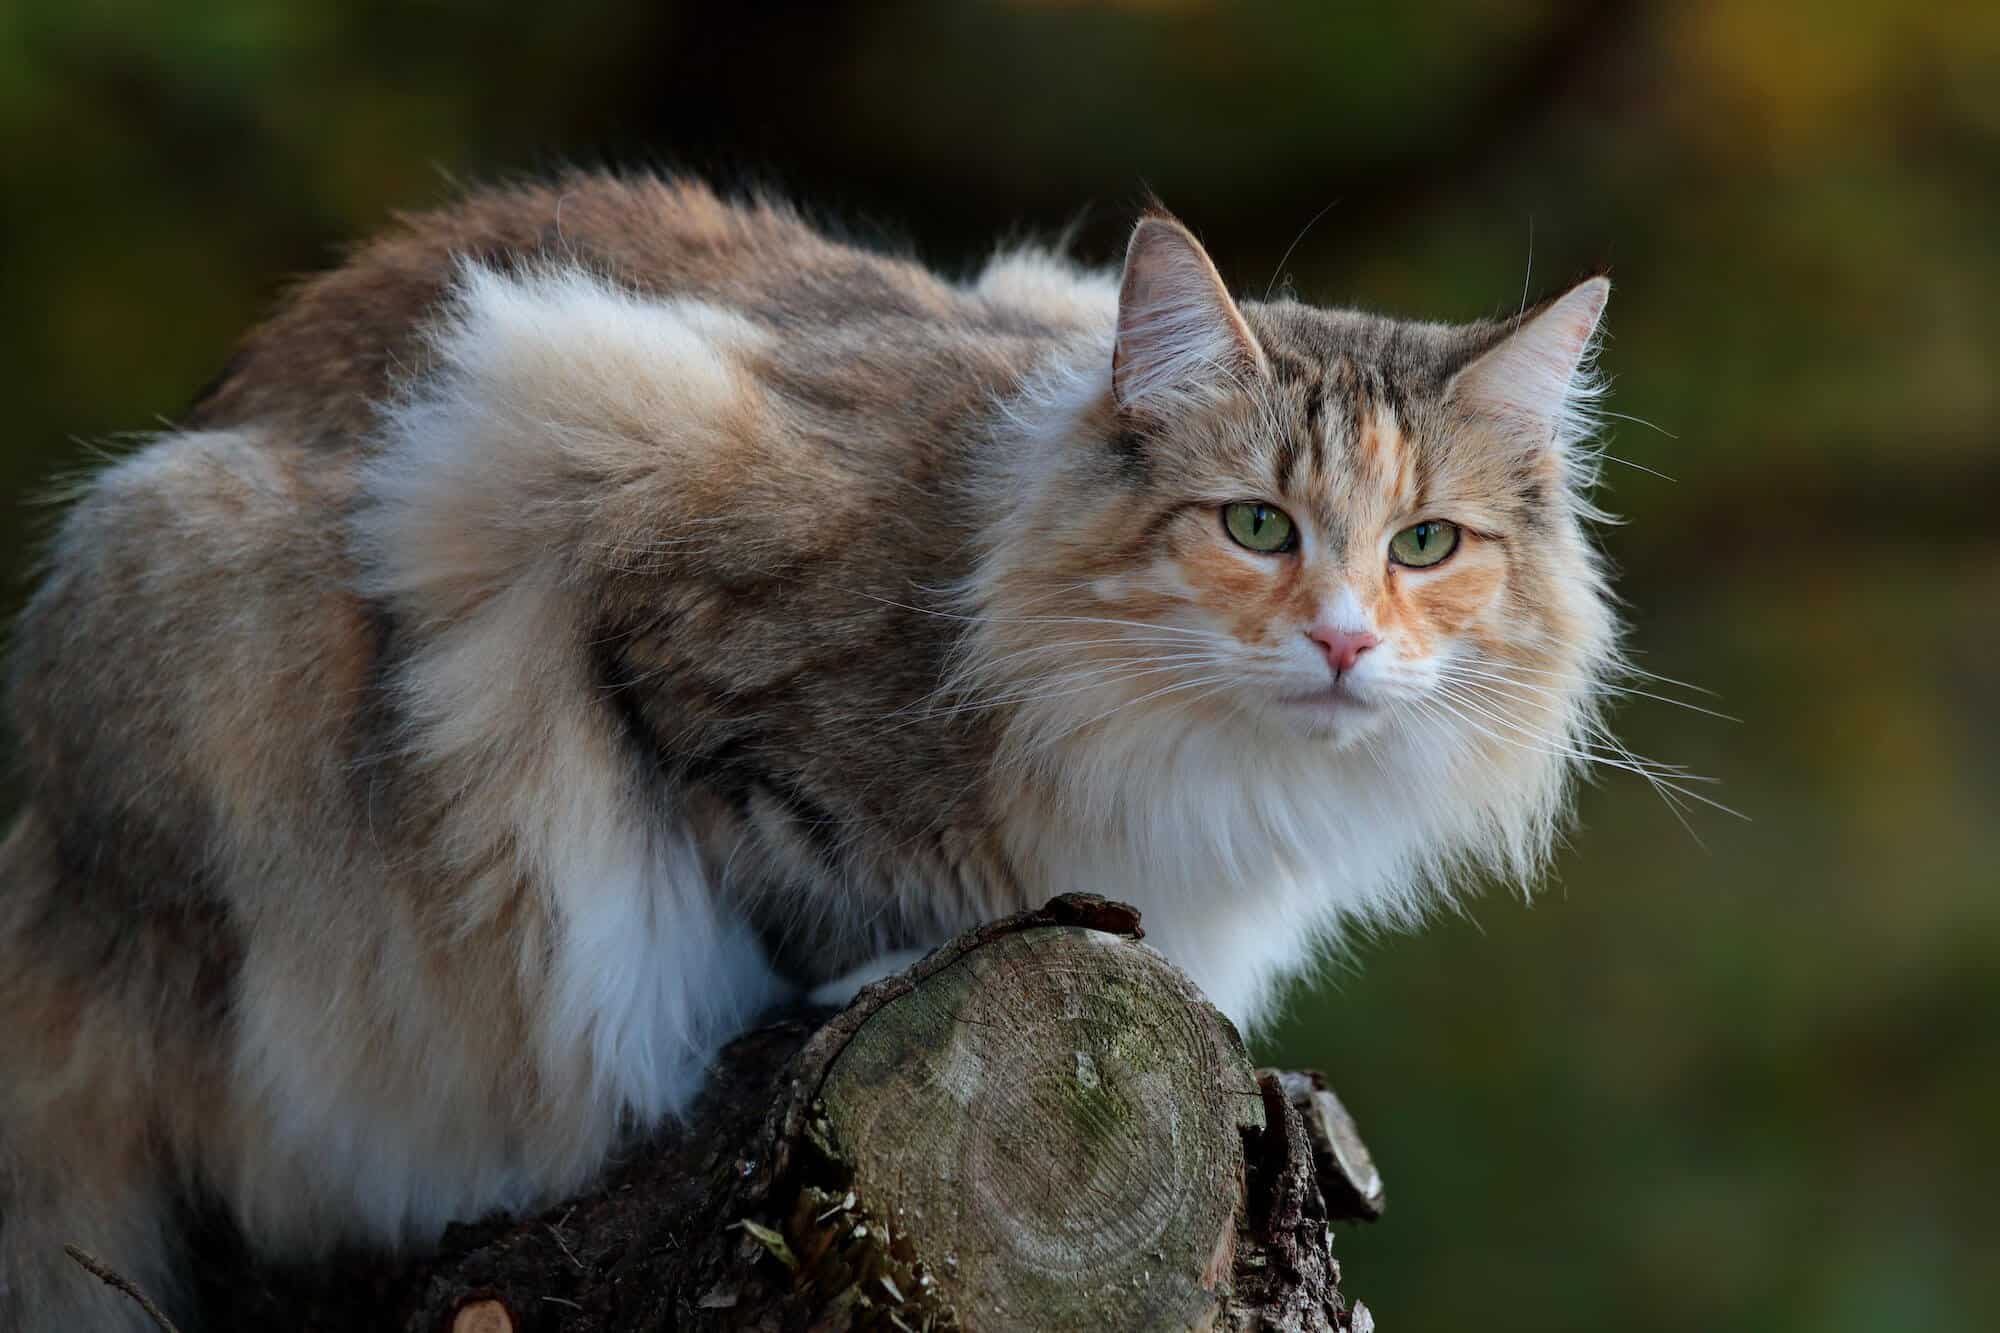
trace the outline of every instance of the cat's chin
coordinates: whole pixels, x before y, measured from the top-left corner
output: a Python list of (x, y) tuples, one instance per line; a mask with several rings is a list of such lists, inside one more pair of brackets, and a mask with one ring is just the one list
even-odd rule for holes
[(1267, 712), (1289, 730), (1340, 749), (1356, 744), (1380, 728), (1385, 716), (1385, 708), (1364, 698), (1345, 686), (1334, 684), (1320, 689), (1278, 695)]

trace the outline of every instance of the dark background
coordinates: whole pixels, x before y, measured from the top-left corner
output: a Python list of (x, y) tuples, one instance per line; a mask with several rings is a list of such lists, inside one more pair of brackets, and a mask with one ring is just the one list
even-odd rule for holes
[(769, 182), (962, 272), (1001, 238), (1075, 228), (1079, 253), (1106, 262), (1147, 186), (1198, 228), (1239, 290), (1288, 274), (1308, 299), (1445, 319), (1491, 315), (1607, 261), (1616, 280), (1605, 363), (1616, 379), (1607, 504), (1631, 521), (1608, 532), (1643, 666), (1714, 690), (1737, 724), (1636, 698), (1619, 727), (1641, 753), (1693, 765), (1748, 822), (1696, 809), (1685, 826), (1640, 780), (1614, 774), (1583, 797), (1581, 829), (1533, 906), (1495, 889), (1418, 935), (1367, 942), (1305, 992), (1262, 1054), (1331, 1070), (1391, 1182), (1388, 1219), (1337, 1239), (1355, 1290), (1392, 1330), (1967, 1330), (1991, 1328), (2000, 1302), (2000, 541), (1991, 519), (2000, 495), (2000, 6), (1975, 3), (1436, 3), (1365, 14), (1322, 3), (926, 3), (680, 6), (594, 1), (103, 3), (17, 0), (0, 9), (0, 375), (11, 426), (0, 438), (0, 566), (23, 575), (51, 481), (118, 436), (171, 421), (290, 276), (324, 265), (393, 210), (440, 202), (453, 183), (572, 162), (663, 163)]

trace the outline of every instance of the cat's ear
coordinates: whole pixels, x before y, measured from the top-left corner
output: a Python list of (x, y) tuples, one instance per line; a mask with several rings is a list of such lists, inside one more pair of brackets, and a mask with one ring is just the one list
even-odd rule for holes
[(1589, 369), (1597, 328), (1611, 290), (1608, 278), (1593, 276), (1530, 312), (1455, 375), (1449, 393), (1468, 411), (1493, 423), (1521, 444), (1536, 447), (1569, 442), (1586, 434), (1587, 408), (1599, 389)]
[(1263, 354), (1205, 250), (1185, 226), (1169, 216), (1152, 213), (1137, 223), (1128, 246), (1121, 285), (1112, 370), (1113, 393), (1119, 409), (1135, 417), (1158, 419), (1260, 371)]

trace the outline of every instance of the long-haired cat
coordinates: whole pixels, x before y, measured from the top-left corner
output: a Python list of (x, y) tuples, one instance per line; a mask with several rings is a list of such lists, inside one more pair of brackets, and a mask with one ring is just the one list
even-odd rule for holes
[(1587, 539), (1589, 352), (1609, 285), (1595, 277), (1508, 321), (1450, 326), (1231, 297), (1193, 234), (1163, 213), (1138, 221), (1120, 275), (1013, 250), (964, 283), (829, 238), (774, 202), (731, 203), (688, 181), (587, 175), (482, 194), (402, 225), (291, 295), (178, 427), (97, 476), (67, 517), (12, 649), (11, 706), (31, 794), (0, 855), (0, 1325), (37, 1331), (108, 1326), (137, 1315), (63, 1257), (76, 1242), (162, 1298), (175, 1293), (175, 1199), (219, 1199), (257, 1245), (296, 1257), (339, 1243), (422, 1244), (450, 1220), (543, 1203), (584, 1186), (616, 1145), (682, 1106), (718, 1044), (797, 987), (842, 987), (977, 921), (1081, 888), (1137, 903), (1153, 941), (1241, 1025), (1343, 920), (1407, 920), (1460, 874), (1532, 875), (1549, 847), (1615, 646), (1602, 569)]

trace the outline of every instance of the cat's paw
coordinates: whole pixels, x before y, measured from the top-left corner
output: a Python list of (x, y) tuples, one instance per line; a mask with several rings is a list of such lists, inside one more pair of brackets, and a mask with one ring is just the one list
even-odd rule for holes
[(926, 955), (929, 950), (909, 949), (885, 953), (842, 976), (815, 987), (808, 993), (807, 999), (812, 1005), (830, 1008), (846, 1008), (863, 987), (907, 969)]

